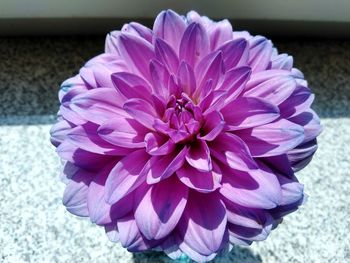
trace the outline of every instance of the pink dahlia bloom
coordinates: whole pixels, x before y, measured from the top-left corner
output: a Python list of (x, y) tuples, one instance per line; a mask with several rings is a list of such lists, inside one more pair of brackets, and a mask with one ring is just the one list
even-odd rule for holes
[(304, 199), (303, 186), (293, 174), (308, 164), (317, 148), (316, 139), (321, 130), (319, 118), (310, 107), (314, 98), (301, 72), (293, 67), (293, 58), (285, 54), (278, 54), (271, 41), (261, 36), (252, 36), (246, 32), (233, 32), (231, 25), (227, 20), (215, 22), (192, 11), (185, 17), (168, 10), (158, 14), (152, 30), (138, 23), (126, 24), (121, 31), (113, 31), (107, 37), (104, 53), (90, 60), (76, 76), (65, 81), (59, 93), (61, 103), (58, 120), (51, 130), (51, 139), (64, 163), (63, 178), (66, 185), (63, 201), (68, 210), (75, 215), (90, 218), (93, 223), (103, 226), (110, 240), (121, 244), (130, 251), (161, 250), (174, 259), (184, 253), (195, 261), (207, 261), (230, 249), (231, 245), (248, 245), (255, 241), (264, 240), (281, 221), (283, 216), (297, 209)]

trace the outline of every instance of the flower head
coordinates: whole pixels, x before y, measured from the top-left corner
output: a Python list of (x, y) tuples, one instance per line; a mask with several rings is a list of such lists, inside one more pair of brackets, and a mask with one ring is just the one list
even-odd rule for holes
[(235, 32), (227, 20), (215, 22), (192, 11), (185, 18), (168, 9), (157, 16), (152, 30), (138, 23), (126, 24), (121, 31), (113, 31), (106, 38), (105, 52), (87, 62), (78, 75), (63, 82), (59, 95), (61, 104), (57, 123), (52, 127), (51, 138), (59, 155), (64, 161), (63, 180), (67, 184), (63, 200), (66, 207), (73, 214), (90, 218), (92, 222), (105, 227), (109, 239), (114, 242), (118, 241), (130, 251), (163, 250), (174, 259), (184, 253), (194, 260), (206, 261), (230, 249), (230, 244), (247, 245), (266, 238), (272, 229), (280, 223), (283, 216), (297, 209), (304, 199), (303, 187), (293, 174), (308, 164), (317, 148), (316, 139), (321, 130), (318, 117), (310, 107), (314, 97), (300, 71), (293, 67), (293, 58), (285, 54), (278, 54), (271, 41), (261, 36), (252, 36), (247, 32)]

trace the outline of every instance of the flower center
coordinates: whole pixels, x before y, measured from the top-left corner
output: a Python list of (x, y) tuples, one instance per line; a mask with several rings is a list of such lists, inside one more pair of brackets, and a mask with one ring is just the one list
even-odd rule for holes
[(202, 120), (202, 116), (201, 109), (196, 105), (193, 102), (184, 92), (179, 99), (174, 96), (171, 96), (167, 104), (167, 108), (165, 112), (164, 121), (168, 123), (169, 127), (169, 135), (172, 140), (177, 143), (191, 141), (194, 137), (200, 130)]

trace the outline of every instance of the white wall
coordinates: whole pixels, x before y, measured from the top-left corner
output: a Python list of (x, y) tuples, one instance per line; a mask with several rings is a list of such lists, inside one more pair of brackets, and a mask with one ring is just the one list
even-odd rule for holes
[(91, 18), (142, 17), (142, 18), (153, 17), (162, 9), (171, 8), (183, 13), (193, 9), (212, 17), (223, 17), (241, 19), (267, 19), (290, 20), (325, 21), (350, 22), (350, 0), (241, 0), (201, 0), (187, 1), (143, 0), (0, 0), (0, 18)]

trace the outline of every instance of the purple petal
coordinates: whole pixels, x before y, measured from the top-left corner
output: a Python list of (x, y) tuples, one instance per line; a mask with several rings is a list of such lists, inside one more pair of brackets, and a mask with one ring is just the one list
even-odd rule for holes
[(249, 129), (241, 130), (235, 132), (248, 146), (253, 157), (261, 157), (274, 156), (278, 155), (283, 154), (299, 145), (304, 139), (304, 130), (302, 126), (293, 123), (287, 120), (281, 119), (280, 120), (267, 124)]
[(293, 117), (288, 119), (290, 121), (299, 125), (301, 125), (304, 129), (304, 133), (305, 137), (303, 141), (304, 142), (310, 141), (316, 138), (322, 131), (322, 127), (320, 123), (320, 120), (316, 114), (313, 110), (310, 109), (306, 112), (304, 112)]
[[(135, 210), (135, 220), (140, 230), (147, 239), (160, 239), (165, 237), (174, 229), (182, 215), (184, 209), (186, 205), (188, 192), (187, 187), (179, 182), (176, 177), (172, 177), (150, 187)], [(176, 188), (176, 191), (172, 190)]]
[(156, 118), (157, 114), (152, 105), (151, 106), (148, 102), (141, 99), (138, 99), (134, 98), (136, 99), (131, 99), (126, 102), (123, 107), (125, 111), (137, 121), (144, 126), (152, 130), (154, 130), (153, 126)]
[(148, 133), (145, 137), (146, 150), (148, 154), (155, 155), (165, 155), (170, 153), (174, 151), (176, 145), (170, 140), (169, 139), (155, 133)]
[(225, 105), (221, 112), (224, 117), (225, 122), (229, 130), (235, 130), (248, 128), (253, 127), (272, 122), (280, 116), (278, 107), (273, 105), (266, 101), (267, 100), (251, 97), (241, 97)]
[(237, 39), (227, 42), (222, 46), (218, 49), (222, 51), (224, 60), (225, 69), (228, 71), (234, 68), (239, 67), (245, 65), (247, 65), (248, 60), (249, 52), (248, 53), (249, 47), (248, 42), (244, 39), (240, 38), (242, 39)]
[[(212, 84), (214, 88), (217, 84), (219, 80), (223, 75), (224, 71), (223, 59), (221, 51), (217, 51), (211, 53), (202, 59), (199, 63), (195, 70), (195, 74), (198, 81), (198, 88), (196, 91), (196, 96), (203, 94), (202, 90), (204, 86), (210, 78), (212, 80)], [(201, 95), (202, 99), (205, 96)]]
[(114, 86), (119, 93), (123, 95), (126, 99), (137, 98), (138, 98), (150, 101), (151, 100), (151, 96), (150, 96), (152, 92), (150, 85), (142, 78), (134, 74), (125, 72), (119, 72), (111, 75), (111, 78), (113, 82)]
[(178, 56), (172, 47), (168, 45), (165, 41), (159, 38), (157, 38), (155, 44), (155, 54), (157, 59), (164, 64), (169, 72), (173, 74), (177, 72), (179, 64)]
[(210, 45), (210, 49), (213, 51), (215, 50), (224, 43), (232, 39), (233, 32), (231, 23), (226, 19), (215, 23), (214, 24), (212, 28), (209, 32)]
[(278, 77), (288, 76), (292, 76), (292, 74), (290, 71), (284, 70), (263, 70), (265, 71), (258, 72), (254, 72), (254, 74), (252, 74), (246, 86), (245, 90), (249, 90), (273, 78)]
[(298, 182), (296, 178), (290, 179), (284, 176), (280, 175), (277, 176), (277, 177), (281, 185), (282, 196), (280, 204), (278, 204), (282, 206), (292, 204), (302, 199), (304, 195), (304, 186)]
[(235, 99), (241, 94), (245, 87), (245, 85), (249, 79), (249, 78), (251, 74), (251, 69), (248, 67), (238, 67), (240, 68), (235, 68), (225, 73), (225, 76), (222, 82), (219, 86), (218, 90), (223, 90), (227, 92), (227, 96), (224, 105), (229, 103)]
[(246, 144), (237, 136), (233, 134), (229, 133), (221, 133), (213, 142), (208, 142), (212, 155), (219, 160), (230, 167), (243, 171), (248, 171), (252, 169), (256, 169), (258, 168), (256, 163), (252, 157), (248, 148)]
[(97, 126), (93, 125), (90, 123), (82, 126), (78, 126), (72, 129), (68, 134), (69, 141), (78, 147), (84, 150), (95, 153), (99, 154), (110, 155), (125, 155), (131, 152), (131, 150), (126, 148), (116, 146), (107, 142), (100, 137), (97, 133)]
[(186, 28), (186, 24), (183, 18), (173, 11), (171, 10), (167, 10), (160, 13), (155, 20), (153, 28), (154, 36), (158, 37), (164, 40), (176, 51), (179, 49), (179, 44), (184, 32)]
[(276, 207), (281, 202), (281, 189), (278, 180), (274, 174), (261, 169), (258, 169), (245, 172), (230, 168), (226, 166), (227, 167), (221, 167), (222, 175), (222, 186), (220, 190), (220, 193), (229, 200), (240, 205), (247, 207), (269, 209)]
[(168, 71), (163, 64), (156, 60), (152, 60), (150, 63), (150, 72), (152, 80), (153, 86), (154, 96), (157, 96), (162, 101), (166, 101), (169, 95), (169, 92), (167, 84), (168, 84), (170, 76)]
[[(149, 159), (149, 155), (142, 149), (134, 152), (126, 156), (118, 162), (116, 166), (113, 168), (108, 177), (106, 183), (106, 200), (109, 204), (113, 204), (117, 202), (144, 182), (146, 178), (141, 172), (145, 166)], [(137, 160), (137, 162), (134, 161)]]
[(186, 29), (181, 40), (179, 51), (180, 62), (182, 60), (187, 62), (193, 69), (195, 66), (202, 58), (208, 54), (209, 50), (209, 41), (208, 36), (204, 28), (200, 24), (196, 23), (191, 23)]
[(254, 36), (249, 42), (250, 46), (249, 55), (249, 64), (251, 67), (253, 72), (263, 71), (263, 70), (267, 69), (268, 66), (270, 62), (273, 49), (273, 46), (271, 41), (261, 36)]
[(196, 169), (200, 171), (206, 172), (211, 171), (212, 167), (212, 165), (209, 148), (205, 141), (201, 140), (197, 140), (193, 143), (192, 143), (190, 147), (186, 156), (186, 159), (189, 164)]
[(70, 131), (72, 128), (74, 126), (65, 120), (61, 120), (54, 124), (50, 130), (50, 139), (52, 144), (57, 147), (58, 145), (64, 141), (67, 135)]
[(181, 250), (187, 253), (189, 248), (202, 255), (208, 256), (216, 252), (220, 249), (226, 229), (227, 218), (226, 215), (226, 208), (216, 193), (202, 194), (191, 191), (188, 200), (184, 213), (178, 225), (178, 230), (183, 241), (180, 245)]
[(181, 168), (185, 161), (185, 157), (188, 151), (187, 147), (185, 147), (178, 153), (174, 152), (168, 155), (162, 156), (155, 156), (151, 157), (150, 162), (150, 166), (148, 172), (147, 179), (147, 183), (150, 184), (154, 184), (159, 182), (169, 177), (180, 168)]
[(130, 22), (132, 23), (126, 24), (122, 27), (122, 31), (125, 32), (138, 36), (143, 38), (149, 42), (152, 42), (152, 38), (153, 34), (152, 30), (139, 23), (135, 22)]
[(183, 91), (184, 92), (188, 95), (190, 96), (191, 95), (195, 92), (196, 88), (196, 81), (194, 73), (192, 67), (184, 61), (182, 61), (179, 68), (177, 73), (179, 85)]
[(93, 89), (86, 92), (78, 95), (74, 97), (69, 105), (70, 108), (77, 113), (86, 120), (93, 122), (97, 124), (101, 124), (105, 121), (111, 118), (119, 116), (128, 116), (122, 108), (124, 101), (122, 97), (112, 88), (99, 88), (97, 89)]
[(215, 139), (222, 131), (225, 125), (225, 123), (223, 117), (221, 113), (216, 111), (211, 112), (205, 116), (205, 121), (203, 126), (202, 129), (204, 133), (201, 136), (197, 137), (202, 140), (211, 141)]
[(301, 86), (297, 86), (293, 93), (290, 96), (290, 97), (279, 105), (280, 111), (283, 118), (287, 118), (292, 117), (309, 109), (314, 99), (314, 96), (308, 88)]
[(271, 69), (282, 69), (290, 71), (292, 69), (293, 65), (293, 57), (289, 56), (286, 54), (279, 54), (271, 59)]
[(141, 125), (136, 121), (132, 119), (126, 118), (116, 118), (109, 120), (104, 123), (99, 127), (97, 132), (100, 137), (104, 140), (110, 143), (121, 147), (132, 148), (141, 148), (145, 147), (144, 139), (148, 129)]
[(304, 168), (311, 160), (313, 155), (317, 149), (317, 144), (316, 139), (315, 139), (308, 142), (302, 144), (289, 151), (287, 155), (288, 159), (291, 164), (293, 171), (297, 172)]
[(286, 76), (279, 76), (270, 79), (248, 90), (244, 91), (244, 96), (248, 96), (257, 97), (265, 99), (274, 105), (278, 105), (285, 101), (292, 94), (296, 87), (296, 83), (294, 78)]
[(70, 178), (68, 183), (65, 189), (63, 197), (63, 203), (69, 212), (75, 215), (85, 217), (89, 216), (89, 212), (87, 206), (87, 196), (89, 185), (93, 178), (94, 178), (94, 174), (81, 169), (77, 172)]
[(148, 80), (150, 80), (149, 71), (149, 61), (154, 58), (154, 54), (153, 47), (148, 41), (140, 37), (127, 33), (123, 33), (118, 36), (118, 40), (117, 45), (118, 45), (118, 49), (124, 59), (126, 64), (129, 66), (133, 73), (139, 73)]
[(187, 164), (186, 164), (182, 167), (176, 172), (178, 177), (181, 181), (184, 184), (188, 187), (193, 189), (199, 192), (206, 193), (212, 192), (219, 188), (220, 184), (219, 180), (221, 179), (220, 175), (216, 174), (218, 173), (213, 171), (207, 172), (202, 172), (198, 170)]

